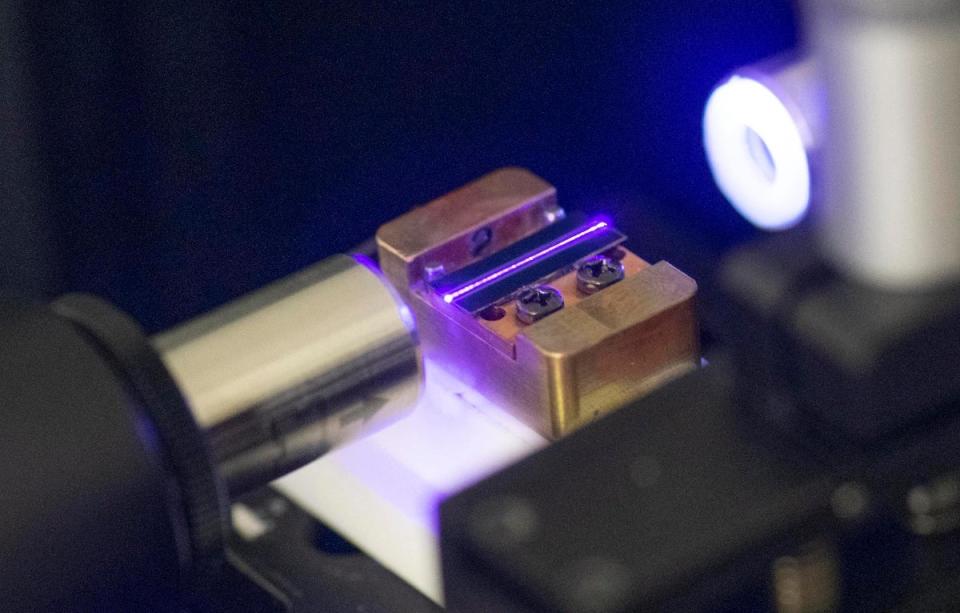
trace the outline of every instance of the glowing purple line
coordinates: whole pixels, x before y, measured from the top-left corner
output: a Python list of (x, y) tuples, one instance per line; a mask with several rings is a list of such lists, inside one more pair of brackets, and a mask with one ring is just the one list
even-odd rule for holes
[(585, 229), (535, 253), (493, 272), (482, 278), (443, 296), (444, 302), (449, 304), (458, 298), (519, 269), (530, 263), (542, 258), (557, 250), (590, 234), (608, 226), (608, 222), (600, 221)]

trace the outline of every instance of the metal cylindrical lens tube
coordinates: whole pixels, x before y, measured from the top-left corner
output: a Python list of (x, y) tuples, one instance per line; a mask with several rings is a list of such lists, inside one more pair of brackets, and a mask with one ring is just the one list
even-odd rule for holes
[(915, 289), (960, 279), (960, 1), (950, 0), (808, 0), (812, 46), (824, 84), (828, 117), (823, 155), (824, 193), (814, 212), (821, 249), (841, 271), (872, 284), (893, 289)]
[(413, 321), (408, 310), (377, 272), (347, 256), (335, 256), (154, 338), (153, 343), (184, 394), (199, 424), (207, 431), (220, 472), (233, 494), (260, 485), (311, 461), (333, 447), (383, 425), (412, 407), (419, 397), (422, 381), (422, 362)]

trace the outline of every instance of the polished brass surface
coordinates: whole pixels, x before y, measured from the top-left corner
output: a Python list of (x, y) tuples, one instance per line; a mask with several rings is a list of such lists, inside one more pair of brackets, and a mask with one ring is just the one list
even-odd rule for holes
[[(499, 320), (493, 321), (479, 320), (480, 325), (492, 331), (500, 338), (512, 343), (517, 335), (526, 327), (517, 321), (515, 316), (516, 306), (513, 302), (502, 305), (505, 310), (505, 317)], [(565, 305), (569, 308), (575, 306), (589, 295), (580, 290), (576, 272), (571, 271), (551, 281), (551, 286), (559, 290), (564, 297)], [(624, 267), (624, 276), (631, 276), (650, 266), (647, 262), (630, 252), (624, 249), (621, 263)], [(511, 349), (510, 354), (515, 354)]]
[[(381, 269), (401, 292), (425, 278), (430, 270), (435, 275), (452, 272), (501, 249), (544, 228), (564, 213), (557, 206), (555, 188), (527, 170), (518, 168), (505, 168), (493, 172), (382, 226), (377, 233)], [(477, 234), (486, 236), (489, 229), (489, 237), (478, 251)]]
[(386, 422), (412, 407), (418, 398), (422, 379), (421, 357), (411, 315), (383, 278), (347, 256), (335, 256), (152, 339), (155, 345), (186, 398), (199, 424), (208, 430), (225, 479), (243, 481), (283, 471)]
[(546, 393), (540, 390), (550, 409), (550, 432), (554, 436), (565, 434), (641, 396), (672, 376), (696, 367), (699, 356), (698, 332), (693, 301), (697, 287), (693, 280), (666, 262), (659, 262), (525, 329), (516, 339), (517, 362), (530, 374), (524, 376), (544, 379)]
[[(425, 352), (467, 383), (541, 433), (553, 438), (565, 435), (601, 415), (629, 403), (671, 377), (696, 367), (699, 362), (699, 337), (694, 305), (697, 283), (664, 261), (651, 265), (624, 248), (617, 254), (624, 266), (624, 279), (589, 296), (577, 289), (577, 271), (562, 273), (548, 283), (563, 294), (564, 308), (528, 325), (517, 320), (515, 300), (500, 305), (506, 315), (490, 322), (446, 303), (423, 282), (423, 269), (443, 266), (448, 274), (485, 256), (471, 257), (462, 247), (452, 248), (448, 244), (462, 245), (476, 228), (493, 227), (493, 237), (502, 236), (491, 253), (551, 223), (551, 211), (557, 211), (554, 189), (527, 171), (509, 169), (495, 172), (385, 225), (377, 233), (383, 270), (406, 296), (416, 315)], [(406, 236), (428, 227), (430, 235)], [(460, 254), (449, 261), (442, 258), (447, 252)], [(511, 185), (521, 192), (512, 196)], [(521, 222), (520, 231), (511, 227)], [(517, 237), (505, 242), (503, 236)], [(530, 209), (542, 212), (531, 216)]]

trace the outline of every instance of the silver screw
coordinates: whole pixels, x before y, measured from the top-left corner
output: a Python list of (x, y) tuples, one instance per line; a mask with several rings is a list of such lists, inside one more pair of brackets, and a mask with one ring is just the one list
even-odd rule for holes
[(522, 323), (531, 324), (564, 307), (564, 299), (558, 290), (548, 286), (541, 286), (523, 291), (516, 301), (517, 317)]
[(478, 230), (473, 234), (470, 240), (470, 252), (473, 257), (478, 257), (493, 240), (493, 232), (491, 228), (487, 227)]
[(580, 291), (586, 294), (592, 294), (624, 279), (624, 268), (621, 262), (606, 256), (598, 256), (581, 264), (577, 272), (577, 286)]
[(555, 222), (566, 218), (566, 214), (563, 208), (559, 207), (555, 202), (545, 210), (544, 215), (547, 223), (551, 224)]
[(437, 280), (444, 276), (445, 272), (445, 267), (441, 264), (429, 263), (424, 266), (424, 275), (429, 283)]

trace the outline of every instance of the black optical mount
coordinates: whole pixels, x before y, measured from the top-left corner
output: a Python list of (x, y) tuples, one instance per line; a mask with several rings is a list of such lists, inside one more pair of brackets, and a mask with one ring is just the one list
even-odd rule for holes
[(955, 610), (960, 603), (960, 385), (960, 287), (946, 287), (924, 293), (891, 293), (855, 284), (834, 272), (809, 246), (809, 238), (800, 233), (783, 235), (728, 256), (717, 283), (723, 299), (713, 328), (725, 336), (727, 353), (713, 358), (712, 364), (579, 432), (448, 501), (442, 508), (443, 564), (447, 605), (457, 611), (688, 611)]
[(179, 391), (139, 326), (131, 319), (101, 300), (86, 295), (68, 295), (48, 305), (13, 299), (0, 299), (0, 402), (4, 416), (0, 439), (0, 570), (0, 608), (10, 611), (158, 611), (215, 610), (232, 600), (217, 590), (228, 581), (236, 595), (241, 594), (225, 546), (227, 521), (226, 498), (205, 441)]

